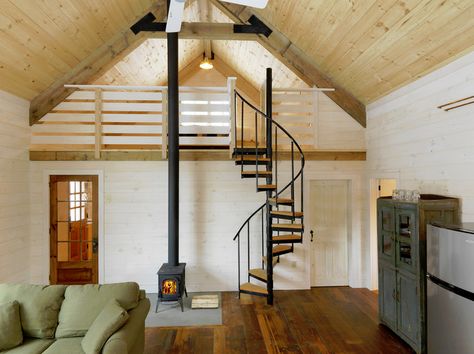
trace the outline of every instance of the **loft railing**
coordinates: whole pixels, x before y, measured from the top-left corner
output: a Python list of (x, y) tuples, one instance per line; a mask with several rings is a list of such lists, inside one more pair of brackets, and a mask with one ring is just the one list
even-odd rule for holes
[[(100, 85), (66, 85), (75, 91), (32, 127), (30, 151), (94, 151), (95, 158), (100, 158), (101, 151), (126, 150), (162, 150), (162, 158), (166, 158), (167, 146), (167, 88), (163, 86), (122, 86)], [(218, 87), (180, 87), (180, 140), (181, 148), (198, 148), (229, 149), (231, 138), (231, 118), (230, 103), (235, 85), (235, 78), (229, 78), (228, 86)]]
[[(303, 178), (305, 160), (303, 151), (298, 143), (288, 131), (280, 124), (264, 113), (245, 99), (239, 92), (235, 91), (234, 104), (235, 115), (233, 124), (235, 128), (233, 136), (234, 145), (242, 151), (245, 149), (255, 149), (255, 165), (257, 176), (259, 169), (259, 163), (258, 159), (261, 149), (267, 148), (267, 141), (268, 137), (259, 137), (258, 125), (258, 120), (264, 120), (266, 128), (269, 124), (274, 127), (270, 141), (272, 141), (272, 156), (267, 156), (275, 162), (272, 166), (272, 174), (275, 178), (276, 189), (272, 196), (274, 198), (282, 197), (286, 193), (290, 192), (290, 198), (295, 202), (296, 182), (300, 181), (300, 208), (302, 213), (304, 209)], [(247, 218), (234, 236), (233, 241), (237, 240), (238, 262), (238, 282), (240, 288), (241, 280), (241, 263), (242, 252), (241, 248), (242, 234), (246, 229), (247, 251), (247, 271), (251, 270), (251, 242), (253, 242), (250, 233), (252, 222), (262, 223), (260, 229), (261, 255), (262, 268), (264, 265), (264, 256), (267, 260), (267, 266), (273, 261), (272, 257), (267, 253), (271, 252), (268, 247), (266, 253), (265, 250), (265, 236), (268, 224), (272, 220), (263, 216), (268, 215), (269, 199), (267, 194), (266, 201), (259, 207)], [(282, 187), (279, 187), (279, 171), (278, 162), (279, 148), (278, 139), (281, 132), (290, 142), (291, 180)], [(251, 122), (254, 131), (252, 136), (244, 133), (249, 126)], [(295, 173), (295, 155), (299, 157), (299, 169)], [(292, 203), (292, 210), (294, 216), (295, 208), (295, 203)], [(258, 189), (258, 176), (256, 179), (257, 191)], [(241, 164), (241, 171), (243, 171), (243, 161)], [(267, 280), (267, 287), (271, 286), (269, 282)], [(256, 219), (260, 213), (260, 220)], [(243, 159), (243, 155), (237, 155)], [(267, 233), (268, 238), (272, 236)], [(300, 235), (303, 237), (303, 230)], [(278, 211), (278, 202), (276, 205)], [(303, 217), (300, 222), (303, 223)], [(247, 280), (250, 281), (250, 275)], [(294, 223), (294, 219), (290, 222)]]

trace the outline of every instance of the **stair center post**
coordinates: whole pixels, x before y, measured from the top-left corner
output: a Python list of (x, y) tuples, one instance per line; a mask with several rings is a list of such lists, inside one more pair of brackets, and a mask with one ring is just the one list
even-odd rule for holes
[[(271, 213), (272, 207), (269, 202), (269, 200), (272, 196), (272, 190), (267, 190), (267, 200), (266, 204), (267, 208), (267, 271), (267, 289), (268, 293), (267, 302), (271, 306), (273, 303), (273, 255), (272, 232), (272, 224)], [(272, 69), (267, 67), (266, 74), (266, 114), (269, 119), (266, 120), (266, 156), (271, 160), (267, 166), (267, 171), (272, 171), (273, 164), (272, 139)], [(272, 175), (268, 175), (266, 179), (268, 185), (272, 184)], [(277, 198), (278, 191), (275, 191), (275, 198)]]

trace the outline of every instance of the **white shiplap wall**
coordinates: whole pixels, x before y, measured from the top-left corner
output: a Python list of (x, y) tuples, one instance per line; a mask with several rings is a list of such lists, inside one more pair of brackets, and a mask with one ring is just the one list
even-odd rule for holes
[(0, 90), (0, 282), (22, 282), (29, 281), (30, 232), (29, 162), (28, 149), (30, 132), (28, 123), (29, 111), (29, 102)]
[[(398, 187), (404, 189), (416, 189), (424, 193), (433, 193), (462, 198), (462, 217), (464, 221), (474, 221), (474, 105), (470, 105), (448, 112), (438, 109), (439, 105), (465, 97), (474, 95), (474, 51), (452, 63), (404, 87), (368, 106), (367, 145), (368, 178), (393, 178), (398, 180)], [(371, 254), (376, 253), (376, 242), (372, 242)], [(372, 275), (377, 271), (372, 266)]]
[[(48, 204), (47, 189), (48, 173), (76, 173), (91, 171), (100, 171), (104, 181), (101, 196), (104, 201), (103, 219), (104, 223), (102, 248), (104, 265), (101, 276), (101, 282), (115, 282), (129, 280), (137, 281), (148, 291), (156, 291), (156, 270), (167, 259), (167, 162), (31, 162), (32, 211), (32, 246), (36, 251), (31, 261), (34, 271), (32, 280), (37, 283), (45, 283), (48, 279)], [(180, 197), (181, 202), (180, 245), (180, 260), (187, 262), (187, 286), (189, 291), (235, 290), (237, 286), (236, 245), (231, 239), (244, 220), (263, 202), (264, 195), (255, 193), (255, 183), (253, 179), (241, 180), (240, 169), (230, 161), (214, 162), (189, 162), (181, 162)], [(307, 185), (311, 179), (349, 179), (352, 183), (351, 205), (353, 218), (352, 223), (353, 228), (350, 244), (350, 274), (352, 286), (361, 286), (364, 278), (362, 272), (363, 256), (363, 206), (365, 162), (316, 162), (310, 161), (305, 171), (305, 178)], [(309, 288), (309, 236), (304, 244), (296, 246), (296, 253), (282, 258), (282, 263), (278, 265), (276, 283), (277, 288)]]

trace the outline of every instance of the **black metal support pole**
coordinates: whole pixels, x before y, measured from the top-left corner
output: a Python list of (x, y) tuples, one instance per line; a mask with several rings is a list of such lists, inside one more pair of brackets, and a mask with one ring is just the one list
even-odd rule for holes
[(173, 266), (178, 266), (179, 262), (179, 97), (178, 74), (178, 33), (167, 33), (168, 64), (168, 158), (168, 232), (168, 263)]
[[(269, 203), (269, 199), (272, 195), (270, 189), (267, 193), (267, 269), (267, 289), (268, 293), (267, 302), (269, 305), (273, 305), (273, 257), (272, 250), (273, 246), (272, 243), (271, 212), (272, 208)], [(272, 119), (272, 69), (267, 67), (266, 74), (266, 115)], [(272, 121), (267, 119), (266, 130), (266, 154), (267, 158), (270, 158), (270, 162), (267, 166), (267, 171), (272, 171)], [(272, 184), (272, 175), (267, 178), (267, 184)]]

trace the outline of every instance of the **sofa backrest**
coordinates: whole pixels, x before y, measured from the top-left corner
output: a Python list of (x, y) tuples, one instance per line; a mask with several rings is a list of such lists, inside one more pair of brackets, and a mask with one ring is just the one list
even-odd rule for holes
[(37, 338), (54, 338), (54, 335), (58, 321), (58, 313), (61, 307), (64, 297), (66, 286), (60, 285), (42, 286), (44, 285), (10, 284), (0, 284), (0, 303), (16, 300), (20, 305), (20, 317), (23, 331), (25, 336)]
[(99, 285), (74, 285), (68, 286), (65, 292), (64, 300), (59, 313), (59, 323), (56, 332), (56, 338), (84, 336), (90, 326), (106, 304), (112, 299), (116, 299), (124, 309), (128, 311), (134, 308), (138, 305), (139, 297), (139, 287), (137, 283), (131, 282), (123, 283)]

